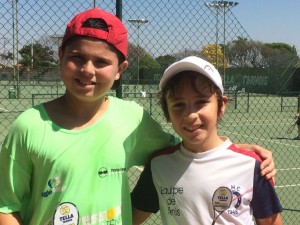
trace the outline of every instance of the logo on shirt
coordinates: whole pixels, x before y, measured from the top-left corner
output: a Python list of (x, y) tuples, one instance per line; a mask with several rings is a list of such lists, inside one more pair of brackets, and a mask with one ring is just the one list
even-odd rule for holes
[(104, 167), (101, 167), (98, 171), (98, 176), (101, 178), (103, 178), (107, 176), (108, 175), (121, 174), (125, 172), (126, 172), (126, 168), (116, 168), (108, 169)]
[(58, 224), (71, 225), (77, 225), (79, 221), (79, 212), (77, 208), (73, 203), (68, 202), (64, 202), (57, 206), (57, 207), (53, 216), (53, 219), (54, 225)]
[(48, 180), (47, 184), (49, 188), (43, 192), (41, 193), (42, 197), (47, 197), (56, 192), (62, 192), (66, 190), (66, 186), (62, 186), (61, 183), (61, 178), (59, 177), (54, 177), (56, 178), (52, 178)]
[(235, 205), (234, 203), (234, 208), (238, 209), (238, 208), (241, 204), (242, 198), (241, 194), (237, 191), (233, 191), (232, 193), (234, 196), (234, 201)]

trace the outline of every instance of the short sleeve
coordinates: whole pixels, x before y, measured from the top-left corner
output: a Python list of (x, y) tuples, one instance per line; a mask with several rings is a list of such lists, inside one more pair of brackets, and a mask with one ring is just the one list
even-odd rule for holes
[(24, 196), (30, 194), (30, 179), (32, 171), (31, 163), (25, 150), (23, 149), (24, 143), (21, 141), (25, 138), (21, 138), (21, 134), (19, 134), (17, 126), (13, 126), (5, 140), (1, 150), (0, 151), (0, 211), (4, 213), (11, 213), (16, 211), (20, 211), (23, 202)]
[(260, 219), (264, 218), (269, 217), (274, 214), (282, 212), (282, 207), (280, 203), (280, 201), (276, 193), (271, 181), (266, 180), (265, 177), (261, 176), (259, 172), (260, 172), (260, 164), (257, 160), (256, 163), (255, 168), (254, 181), (253, 198), (251, 202), (251, 208), (253, 209), (253, 213), (254, 217)]
[(155, 213), (160, 210), (159, 209), (159, 202), (157, 192), (154, 184), (152, 178), (151, 168), (150, 164), (147, 164), (140, 177), (136, 185), (131, 194), (132, 204), (133, 207), (142, 211)]
[(130, 150), (128, 167), (145, 165), (149, 159), (152, 154), (156, 151), (168, 147), (173, 146), (180, 142), (180, 139), (164, 131), (160, 124), (155, 120), (151, 116), (145, 109), (143, 112), (142, 118), (135, 132), (136, 135), (135, 142)]

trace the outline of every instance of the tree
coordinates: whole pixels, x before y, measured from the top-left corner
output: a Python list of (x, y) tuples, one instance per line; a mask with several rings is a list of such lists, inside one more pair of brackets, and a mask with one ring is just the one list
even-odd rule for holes
[(261, 52), (264, 61), (266, 65), (266, 67), (273, 68), (280, 68), (295, 67), (297, 64), (299, 60), (295, 46), (291, 46), (287, 44), (283, 43), (266, 43), (262, 45)]
[(0, 58), (6, 60), (12, 60), (13, 58), (13, 53), (9, 52), (5, 53), (1, 53), (0, 55)]
[(155, 59), (154, 57), (153, 57), (142, 48), (139, 46), (129, 43), (128, 50), (128, 60), (129, 64), (128, 68), (124, 77), (130, 80), (135, 80), (139, 77), (140, 80), (147, 79), (152, 79), (150, 76), (157, 72), (151, 72), (154, 71), (160, 70), (161, 66), (160, 65)]
[(189, 56), (201, 56), (201, 52), (194, 50), (188, 49), (184, 49), (178, 52), (179, 53), (174, 54), (175, 59), (178, 60), (182, 59)]
[(206, 59), (208, 61), (216, 67), (216, 68), (221, 67), (226, 68), (228, 67), (228, 63), (226, 58), (223, 53), (220, 45), (213, 44), (209, 44), (205, 46), (204, 47), (201, 52)]
[(165, 56), (160, 56), (156, 58), (156, 60), (160, 65), (163, 70), (167, 68), (170, 65), (176, 61), (176, 57), (171, 55), (163, 55)]
[(39, 75), (42, 75), (53, 69), (57, 67), (56, 63), (53, 57), (53, 50), (46, 46), (43, 46), (39, 43), (35, 43), (33, 44), (25, 45), (19, 52), (22, 58), (21, 59), (19, 63), (21, 64), (20, 73), (21, 74), (23, 74), (25, 70), (33, 69), (38, 72)]
[(9, 52), (5, 53), (1, 53), (0, 56), (1, 61), (4, 60), (7, 62), (5, 63), (4, 63), (6, 67), (7, 63), (8, 60), (13, 60), (13, 53)]
[(227, 55), (229, 62), (230, 66), (243, 67), (253, 67), (258, 68), (263, 67), (263, 63), (262, 59), (261, 50), (262, 42), (256, 41), (248, 41), (247, 38), (242, 37), (238, 37), (238, 39), (233, 41), (228, 44), (227, 49)]

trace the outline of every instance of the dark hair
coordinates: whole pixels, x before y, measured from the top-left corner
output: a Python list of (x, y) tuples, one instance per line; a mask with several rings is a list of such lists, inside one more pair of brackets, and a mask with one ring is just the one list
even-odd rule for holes
[[(99, 18), (89, 18), (83, 23), (82, 27), (90, 27), (96, 29), (105, 30), (103, 31), (108, 31), (108, 27), (106, 22), (103, 19)], [(109, 46), (110, 50), (116, 53), (118, 60), (118, 65), (121, 65), (126, 59), (124, 55), (116, 48), (111, 44), (104, 40), (101, 41), (105, 42)], [(77, 35), (75, 35), (71, 37), (64, 42), (62, 44), (60, 48), (64, 53), (64, 51), (66, 47), (67, 46), (74, 41), (81, 38), (87, 38), (90, 36)], [(120, 79), (115, 81), (111, 89), (115, 90), (115, 89), (119, 88), (121, 76)]]
[(160, 105), (167, 120), (169, 120), (170, 119), (168, 110), (167, 101), (167, 99), (166, 101), (168, 95), (175, 96), (176, 92), (181, 88), (183, 84), (189, 82), (193, 90), (198, 93), (201, 93), (197, 84), (199, 84), (195, 81), (201, 79), (206, 84), (208, 85), (210, 89), (210, 93), (216, 93), (217, 95), (218, 107), (218, 115), (221, 111), (221, 109), (223, 105), (223, 96), (221, 91), (209, 78), (194, 71), (184, 71), (178, 73), (168, 80), (167, 84), (165, 85), (163, 89), (158, 92), (158, 96)]

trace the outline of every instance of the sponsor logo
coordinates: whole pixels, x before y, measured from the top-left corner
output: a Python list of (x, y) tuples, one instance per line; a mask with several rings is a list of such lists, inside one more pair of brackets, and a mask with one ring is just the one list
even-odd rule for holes
[(68, 202), (64, 202), (57, 206), (57, 207), (53, 216), (53, 224), (56, 225), (60, 224), (69, 225), (77, 225), (79, 221), (79, 212), (77, 208), (73, 203)]
[(98, 176), (101, 178), (103, 178), (107, 176), (108, 175), (122, 174), (122, 173), (126, 172), (126, 168), (116, 168), (108, 169), (104, 167), (101, 167), (98, 171)]
[(47, 197), (56, 192), (62, 192), (66, 190), (66, 186), (62, 186), (61, 183), (61, 178), (59, 177), (54, 177), (56, 178), (52, 178), (48, 180), (47, 185), (50, 188), (48, 189), (43, 192), (42, 192), (41, 196), (43, 197)]
[(93, 214), (85, 216), (83, 216), (80, 220), (82, 223), (84, 225), (98, 224), (98, 223), (102, 225), (118, 225), (122, 224), (121, 213), (121, 206), (119, 206), (115, 208), (111, 208), (106, 211), (100, 212)]

